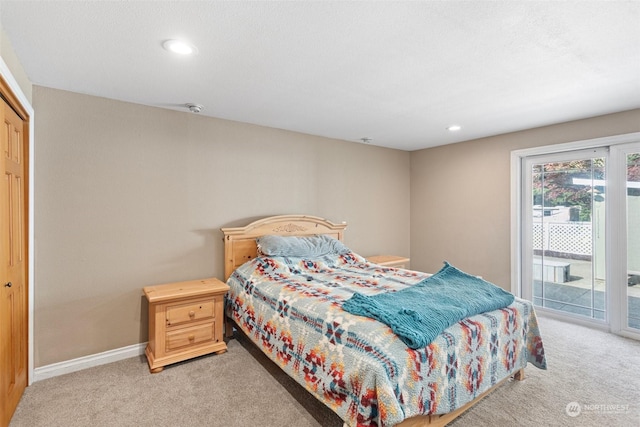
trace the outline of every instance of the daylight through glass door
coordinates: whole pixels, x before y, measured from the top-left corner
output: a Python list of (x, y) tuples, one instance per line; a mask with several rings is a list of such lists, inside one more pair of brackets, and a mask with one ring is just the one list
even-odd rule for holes
[(533, 257), (532, 281), (533, 301), (535, 305), (593, 319), (606, 320), (605, 208), (606, 198), (605, 173), (605, 156), (557, 161), (543, 161), (533, 164), (531, 172), (531, 183), (533, 211), (532, 249)]

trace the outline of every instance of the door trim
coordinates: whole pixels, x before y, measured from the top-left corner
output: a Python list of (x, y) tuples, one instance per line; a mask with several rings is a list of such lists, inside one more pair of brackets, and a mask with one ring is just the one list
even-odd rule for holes
[(27, 255), (28, 261), (27, 275), (28, 311), (28, 356), (27, 386), (33, 383), (34, 361), (34, 291), (35, 287), (34, 260), (34, 155), (35, 148), (34, 139), (34, 109), (10, 71), (4, 60), (0, 56), (0, 88), (8, 103), (21, 115), (26, 115), (23, 119), (28, 120), (29, 126), (28, 135), (29, 139), (28, 148), (28, 237), (27, 243), (28, 245), (28, 251)]

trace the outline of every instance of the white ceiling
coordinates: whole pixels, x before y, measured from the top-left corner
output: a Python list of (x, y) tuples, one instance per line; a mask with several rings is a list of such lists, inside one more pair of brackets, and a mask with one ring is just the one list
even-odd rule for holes
[[(640, 1), (358, 1), (236, 1), (230, 2), (161, 1), (0, 1), (1, 25), (32, 84), (183, 111), (186, 102), (205, 105), (200, 114), (357, 142), (365, 136), (374, 144), (408, 151), (640, 107)], [(199, 54), (182, 58), (161, 48), (163, 40), (182, 37), (197, 46)], [(454, 134), (445, 128), (456, 123), (464, 127)]]

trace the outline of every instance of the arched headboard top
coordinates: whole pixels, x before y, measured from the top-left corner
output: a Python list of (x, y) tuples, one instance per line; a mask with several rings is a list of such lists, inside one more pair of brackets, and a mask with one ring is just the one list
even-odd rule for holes
[(305, 236), (322, 234), (331, 236), (341, 241), (343, 240), (343, 234), (347, 224), (343, 223), (337, 224), (320, 217), (307, 215), (278, 215), (257, 220), (243, 227), (236, 227), (220, 228), (224, 235), (225, 259), (225, 282), (235, 269), (257, 255), (257, 249), (256, 238), (266, 235), (299, 236)]

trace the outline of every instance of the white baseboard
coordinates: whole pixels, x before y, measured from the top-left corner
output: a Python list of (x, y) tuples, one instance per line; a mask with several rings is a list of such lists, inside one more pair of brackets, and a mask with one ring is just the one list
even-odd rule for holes
[(34, 374), (31, 382), (35, 382), (61, 375), (81, 370), (114, 362), (121, 360), (138, 356), (144, 354), (145, 349), (147, 342), (136, 344), (96, 354), (56, 363), (40, 367), (34, 369)]

